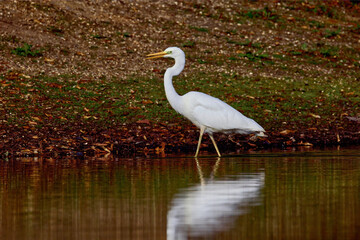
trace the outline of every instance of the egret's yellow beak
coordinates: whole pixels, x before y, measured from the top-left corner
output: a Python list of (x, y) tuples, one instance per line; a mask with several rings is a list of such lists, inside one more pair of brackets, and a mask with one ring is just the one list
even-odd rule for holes
[(168, 53), (164, 51), (162, 52), (155, 53), (151, 54), (148, 54), (146, 59), (150, 59), (159, 58), (164, 56), (168, 54)]

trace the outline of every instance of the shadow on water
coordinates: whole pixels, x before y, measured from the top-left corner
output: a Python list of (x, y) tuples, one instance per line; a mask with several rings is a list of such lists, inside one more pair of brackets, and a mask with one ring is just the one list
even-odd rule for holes
[(19, 159), (0, 162), (0, 239), (142, 239), (316, 239), (360, 239), (360, 155), (360, 150), (339, 150), (338, 151), (253, 153), (225, 157), (220, 159), (206, 156), (198, 159), (186, 157), (121, 159), (117, 158), (53, 159)]

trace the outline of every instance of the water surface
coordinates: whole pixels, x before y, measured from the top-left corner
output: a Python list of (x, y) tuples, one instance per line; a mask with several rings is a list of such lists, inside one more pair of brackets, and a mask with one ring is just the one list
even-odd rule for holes
[(196, 159), (189, 157), (149, 158), (122, 159), (114, 158), (62, 159), (19, 159), (0, 162), (0, 239), (159, 239), (360, 239), (360, 155), (359, 150), (343, 150), (303, 152), (254, 153), (221, 158), (211, 157), (203, 157)]

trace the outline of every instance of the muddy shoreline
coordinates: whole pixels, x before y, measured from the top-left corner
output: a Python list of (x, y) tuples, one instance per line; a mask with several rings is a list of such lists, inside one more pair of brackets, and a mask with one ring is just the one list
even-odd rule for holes
[[(81, 157), (108, 154), (112, 154), (117, 157), (145, 156), (162, 156), (179, 153), (192, 155), (196, 149), (199, 131), (194, 126), (170, 126), (147, 123), (126, 124), (120, 127), (108, 129), (98, 128), (84, 128), (80, 125), (68, 127), (45, 127), (37, 129), (13, 127), (0, 130), (3, 140), (0, 147), (0, 157), (57, 157), (66, 156)], [(320, 148), (338, 146), (360, 146), (360, 133), (359, 124), (347, 122), (347, 127), (352, 126), (352, 128), (316, 130), (318, 129), (286, 130), (278, 132), (267, 131), (268, 137), (250, 140), (250, 136), (216, 134), (214, 135), (222, 154), (244, 152), (250, 150), (270, 150), (294, 148)], [(215, 150), (209, 138), (205, 135), (201, 147), (201, 151), (215, 154)]]

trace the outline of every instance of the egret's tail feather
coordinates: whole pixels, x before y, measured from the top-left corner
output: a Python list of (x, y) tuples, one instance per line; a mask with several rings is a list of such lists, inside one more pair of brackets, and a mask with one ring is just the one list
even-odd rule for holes
[(257, 137), (268, 137), (268, 135), (267, 135), (263, 132), (259, 132), (255, 134)]

